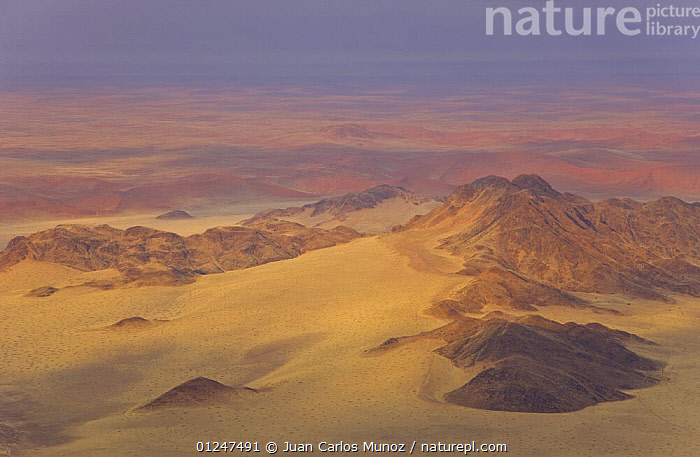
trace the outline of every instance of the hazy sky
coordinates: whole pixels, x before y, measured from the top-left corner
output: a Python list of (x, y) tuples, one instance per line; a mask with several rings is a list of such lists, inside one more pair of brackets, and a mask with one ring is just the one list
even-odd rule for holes
[[(614, 35), (603, 37), (485, 37), (484, 12), (485, 6), (543, 6), (543, 0), (470, 1), (466, 0), (216, 0), (181, 1), (165, 0), (105, 1), (67, 0), (1, 0), (0, 5), (0, 84), (5, 87), (32, 85), (131, 84), (148, 84), (216, 81), (270, 84), (461, 83), (472, 81), (542, 81), (645, 78), (650, 75), (665, 80), (700, 75), (700, 39), (682, 38), (655, 39)], [(609, 0), (600, 6), (640, 6), (640, 1)], [(582, 5), (581, 1), (558, 2), (558, 6)], [(675, 3), (697, 5), (690, 1)]]

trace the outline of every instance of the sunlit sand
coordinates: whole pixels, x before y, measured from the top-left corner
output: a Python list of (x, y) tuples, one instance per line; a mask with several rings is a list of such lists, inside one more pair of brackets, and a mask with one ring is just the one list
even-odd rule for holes
[[(3, 422), (31, 433), (33, 450), (27, 455), (131, 455), (148, 451), (152, 455), (194, 455), (197, 441), (317, 442), (321, 441), (462, 442), (507, 443), (509, 451), (521, 455), (628, 455), (661, 451), (678, 455), (695, 455), (699, 405), (694, 394), (700, 348), (693, 330), (700, 322), (697, 302), (682, 298), (674, 305), (640, 302), (620, 316), (552, 307), (541, 310), (544, 316), (559, 320), (594, 321), (633, 332), (662, 344), (650, 349), (651, 356), (667, 361), (666, 380), (656, 387), (635, 391), (633, 400), (594, 406), (574, 413), (541, 415), (474, 410), (442, 403), (441, 395), (468, 380), (468, 374), (454, 369), (445, 359), (431, 352), (438, 344), (428, 341), (410, 344), (381, 356), (366, 356), (365, 351), (393, 336), (413, 334), (443, 325), (444, 321), (422, 314), (431, 301), (450, 292), (464, 280), (453, 273), (454, 260), (398, 233), (363, 239), (306, 254), (296, 259), (205, 277), (188, 286), (128, 288), (106, 291), (64, 286), (84, 283), (85, 276), (108, 275), (110, 271), (85, 273), (53, 265), (25, 261), (0, 274), (2, 318), (0, 328), (5, 372)], [(230, 403), (196, 408), (175, 408), (150, 412), (135, 409), (175, 386), (199, 375), (233, 386), (245, 385), (262, 391), (257, 396)], [(169, 321), (154, 328), (107, 332), (104, 327), (131, 316)], [(46, 299), (23, 297), (28, 289), (48, 284), (63, 288)], [(600, 297), (601, 306), (624, 307), (624, 299)]]

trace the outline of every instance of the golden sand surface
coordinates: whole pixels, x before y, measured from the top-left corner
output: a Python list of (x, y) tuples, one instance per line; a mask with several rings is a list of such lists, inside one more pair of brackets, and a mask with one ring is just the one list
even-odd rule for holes
[[(114, 274), (109, 271), (85, 273), (56, 265), (25, 261), (0, 274), (0, 423), (26, 434), (20, 456), (196, 456), (197, 441), (258, 441), (262, 452), (267, 441), (306, 443), (332, 442), (363, 443), (442, 443), (506, 443), (511, 456), (630, 456), (654, 454), (700, 456), (700, 399), (696, 394), (700, 365), (700, 301), (679, 297), (675, 304), (633, 301), (623, 297), (591, 297), (599, 306), (620, 309), (620, 315), (552, 307), (541, 309), (543, 316), (560, 321), (597, 322), (656, 341), (660, 346), (633, 348), (642, 354), (668, 362), (660, 385), (632, 392), (635, 398), (561, 414), (530, 414), (476, 410), (443, 403), (442, 394), (467, 382), (471, 373), (455, 369), (449, 361), (431, 352), (441, 343), (423, 340), (377, 356), (364, 352), (391, 337), (413, 334), (443, 325), (445, 321), (422, 314), (429, 304), (464, 284), (465, 278), (456, 274), (460, 260), (433, 249), (433, 242), (398, 233), (367, 238), (305, 254), (295, 259), (200, 278), (194, 284), (178, 287), (149, 287), (102, 290), (78, 286), (85, 281)], [(254, 397), (213, 406), (142, 411), (135, 409), (177, 385), (200, 375), (233, 386), (247, 386), (261, 390)], [(168, 321), (155, 326), (136, 329), (105, 329), (113, 323), (134, 316)], [(46, 298), (24, 296), (30, 289), (48, 284), (61, 290)], [(14, 457), (20, 447), (7, 447)]]

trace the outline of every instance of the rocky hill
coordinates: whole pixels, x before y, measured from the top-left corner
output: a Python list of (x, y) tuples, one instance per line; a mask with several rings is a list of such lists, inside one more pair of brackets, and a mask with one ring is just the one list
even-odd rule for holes
[(172, 220), (189, 219), (194, 218), (190, 214), (182, 210), (173, 210), (166, 213), (160, 215), (155, 218), (161, 220)]
[(461, 317), (441, 328), (414, 336), (391, 339), (371, 352), (386, 352), (397, 346), (419, 339), (438, 339), (446, 342), (435, 352), (449, 359), (459, 368), (476, 367), (482, 369), (467, 384), (446, 394), (445, 399), (449, 403), (481, 409), (520, 412), (553, 413), (574, 411), (603, 402), (625, 400), (633, 397), (622, 391), (652, 386), (658, 383), (658, 372), (664, 364), (642, 357), (625, 347), (626, 343), (653, 344), (634, 335), (595, 323), (584, 325), (571, 322), (564, 324), (535, 315), (517, 317), (495, 311), (481, 319)]
[(187, 381), (169, 390), (155, 399), (140, 407), (139, 410), (156, 410), (164, 408), (177, 407), (190, 407), (203, 406), (224, 403), (234, 399), (250, 397), (258, 393), (255, 389), (244, 387), (231, 387), (220, 383), (214, 380), (203, 377), (198, 377)]
[(99, 226), (63, 225), (48, 230), (14, 238), (0, 255), (0, 269), (8, 267), (27, 259), (56, 263), (85, 271), (101, 270), (111, 268), (121, 272), (121, 284), (130, 283), (137, 285), (177, 285), (192, 282), (196, 274), (208, 274), (255, 266), (274, 261), (294, 258), (310, 250), (318, 249), (349, 241), (360, 235), (347, 227), (339, 227), (329, 230), (307, 228), (298, 224), (271, 221), (259, 228), (239, 227), (216, 227), (199, 234), (183, 237), (177, 234), (139, 226), (123, 230), (104, 225)]
[(440, 248), (464, 259), (462, 274), (468, 277), (467, 284), (454, 298), (466, 310), (477, 310), (488, 304), (504, 304), (524, 309), (553, 300), (576, 305), (578, 301), (569, 292), (626, 294), (654, 300), (670, 300), (673, 293), (700, 296), (700, 208), (670, 196), (646, 203), (617, 198), (594, 202), (572, 194), (558, 192), (538, 175), (522, 175), (512, 180), (491, 176), (457, 188), (442, 205), (426, 215), (415, 217), (397, 230), (418, 230), (433, 234), (439, 241)]
[(284, 209), (273, 209), (262, 212), (243, 222), (243, 225), (251, 225), (270, 218), (292, 221), (305, 225), (329, 228), (340, 225), (345, 225), (365, 233), (373, 233), (390, 230), (394, 226), (405, 222), (417, 214), (424, 214), (439, 205), (439, 201), (434, 199), (421, 196), (399, 186), (385, 185), (379, 185), (360, 192), (355, 192), (336, 197), (325, 199), (299, 207), (292, 207)]

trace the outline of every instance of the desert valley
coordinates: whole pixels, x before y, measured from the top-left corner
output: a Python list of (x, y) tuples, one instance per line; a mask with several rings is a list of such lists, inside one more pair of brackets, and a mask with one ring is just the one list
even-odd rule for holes
[(651, 451), (696, 456), (700, 406), (694, 394), (699, 368), (700, 344), (695, 336), (700, 319), (700, 206), (669, 197), (643, 202), (618, 197), (596, 201), (558, 191), (538, 175), (520, 175), (511, 180), (491, 175), (457, 187), (446, 197), (427, 197), (395, 185), (384, 185), (296, 206), (267, 210), (214, 227), (184, 211), (168, 213), (152, 223), (167, 221), (170, 231), (138, 226), (122, 229), (103, 224), (64, 224), (12, 239), (0, 255), (1, 326), (3, 379), (0, 395), (0, 437), (6, 455), (195, 455), (197, 442), (230, 441), (312, 443), (328, 442), (423, 443), (503, 443), (517, 455), (634, 455)]
[(385, 0), (119, 0), (1, 0), (0, 5), (0, 457), (146, 457), (210, 455), (445, 455), (504, 454), (528, 457), (635, 457), (645, 455), (700, 456), (700, 49), (689, 35), (660, 36), (657, 31), (699, 28), (691, 7), (668, 8), (654, 0), (638, 0), (633, 7), (599, 5), (595, 32), (585, 22), (588, 5), (573, 1)]

